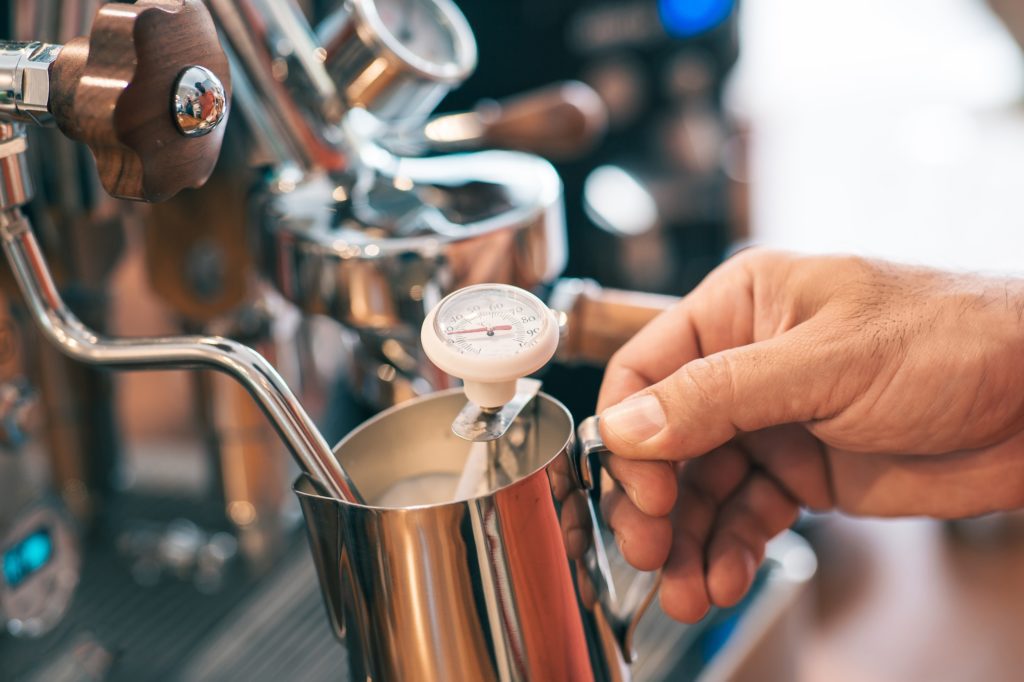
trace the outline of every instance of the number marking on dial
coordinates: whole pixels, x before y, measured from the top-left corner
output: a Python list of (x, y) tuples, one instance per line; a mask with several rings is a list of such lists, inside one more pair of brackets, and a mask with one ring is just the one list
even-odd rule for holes
[(502, 357), (513, 356), (536, 345), (546, 320), (545, 314), (529, 301), (523, 300), (513, 292), (494, 289), (467, 292), (465, 296), (457, 297), (448, 302), (439, 312), (437, 320), (439, 335), (459, 354), (487, 357)]

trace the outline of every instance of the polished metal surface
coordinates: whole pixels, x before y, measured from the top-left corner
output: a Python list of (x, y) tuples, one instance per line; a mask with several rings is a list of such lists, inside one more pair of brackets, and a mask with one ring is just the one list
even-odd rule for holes
[(247, 13), (250, 26), (263, 26), (267, 32), (265, 40), (269, 39), (275, 56), (274, 73), (276, 79), (287, 83), (292, 96), (325, 122), (332, 125), (340, 123), (345, 109), (336, 85), (329, 76), (324, 66), (325, 54), (302, 10), (293, 0), (243, 0), (239, 3)]
[(48, 109), (50, 93), (49, 80), (49, 67), (56, 60), (62, 46), (38, 42), (10, 42), (0, 41), (0, 116), (8, 120), (31, 121), (41, 125), (49, 122), (52, 118)]
[(176, 124), (181, 133), (189, 137), (198, 137), (208, 134), (214, 130), (224, 121), (227, 111), (227, 100), (224, 87), (216, 75), (204, 67), (197, 65), (192, 65), (181, 72), (174, 86), (172, 109)]
[(512, 400), (497, 410), (484, 409), (469, 400), (452, 423), (452, 431), (461, 438), (468, 441), (483, 442), (496, 440), (504, 436), (512, 424), (539, 392), (542, 384), (539, 380), (523, 378), (516, 383), (516, 393)]
[(3, 121), (0, 113), (0, 212), (26, 204), (33, 197), (33, 184), (28, 170), (27, 149), (27, 139), (24, 124)]
[[(638, 658), (632, 669), (635, 682), (659, 682), (681, 680), (716, 682), (743, 680), (795, 680), (801, 645), (806, 647), (807, 607), (815, 557), (804, 541), (790, 531), (768, 544), (762, 575), (755, 583), (749, 605), (738, 611), (721, 611), (693, 626), (674, 622), (654, 604), (642, 620), (637, 637)], [(305, 551), (288, 555), (280, 569), (266, 579), (235, 609), (224, 608), (225, 616), (213, 632), (205, 632), (200, 644), (181, 660), (181, 668), (168, 677), (168, 682), (222, 681), (271, 682), (298, 680), (305, 682), (337, 682), (348, 677), (349, 657), (323, 624), (323, 609), (314, 565)], [(613, 557), (612, 569), (625, 592), (635, 571), (619, 557)], [(686, 659), (702, 661), (712, 675), (681, 664)], [(723, 626), (730, 620), (734, 623), (721, 647)], [(52, 682), (50, 677), (38, 677), (33, 680)], [(718, 650), (707, 664), (708, 653)], [(123, 674), (117, 679), (136, 680)], [(766, 648), (773, 655), (763, 656)]]
[(385, 334), (403, 340), (414, 340), (429, 309), (447, 293), (474, 283), (503, 282), (530, 289), (557, 276), (565, 264), (566, 252), (560, 178), (552, 166), (538, 157), (510, 152), (487, 152), (422, 159), (393, 157), (378, 149), (384, 160), (352, 181), (315, 177), (268, 202), (264, 219), (265, 232), (274, 257), (271, 275), (282, 293), (306, 312), (325, 314), (354, 329)]
[[(464, 403), (462, 391), (454, 390), (414, 400), (382, 413), (346, 437), (335, 449), (337, 457), (358, 480), (371, 506), (352, 505), (317, 495), (303, 478), (297, 486), (331, 623), (348, 648), (352, 679), (485, 680), (629, 680), (623, 633), (641, 617), (646, 601), (628, 605), (615, 600), (600, 527), (591, 496), (578, 484), (573, 418), (561, 404), (542, 393), (502, 440), (472, 444), (456, 437), (448, 427)], [(483, 447), (504, 473), (483, 481), (483, 491), (461, 500), (454, 490), (475, 450)]]
[(146, 339), (104, 339), (85, 326), (64, 304), (48, 270), (43, 256), (27, 221), (15, 208), (0, 214), (0, 233), (7, 258), (33, 319), (45, 338), (71, 357), (84, 363), (122, 369), (146, 369), (208, 367), (227, 373), (246, 387), (274, 425), (303, 470), (327, 492), (341, 499), (356, 501), (360, 498), (350, 478), (335, 458), (313, 422), (273, 367), (260, 355), (246, 346), (221, 337), (169, 337)]
[(448, 92), (469, 77), (477, 63), (477, 49), (473, 34), (463, 14), (451, 0), (347, 0), (336, 12), (323, 21), (316, 31), (325, 51), (325, 66), (349, 108), (360, 107), (386, 121), (417, 121), (428, 116)]
[(231, 64), (237, 107), (251, 129), (253, 146), (261, 148), (262, 162), (270, 162), (276, 169), (293, 168), (301, 174), (318, 170), (340, 170), (346, 166), (345, 143), (336, 126), (345, 112), (333, 82), (327, 74), (321, 57), (322, 53), (311, 29), (293, 0), (209, 0), (209, 8), (224, 39), (223, 44)]
[[(615, 614), (612, 618), (613, 628), (628, 662), (635, 660), (635, 635), (641, 617), (654, 600), (660, 587), (661, 571), (649, 575), (650, 579), (645, 587), (634, 592), (635, 598), (640, 598), (634, 611), (624, 611), (615, 604), (615, 586), (605, 552), (589, 552), (585, 564), (595, 588), (598, 600), (603, 601), (608, 613)], [(573, 459), (574, 467), (573, 472), (579, 484), (588, 492), (599, 489), (602, 457), (611, 453), (604, 444), (599, 428), (599, 417), (592, 416), (582, 421), (576, 431), (578, 442), (577, 456)], [(600, 543), (602, 539), (601, 527), (602, 521), (591, 506), (589, 510), (594, 537), (593, 542)]]
[[(476, 45), (466, 20), (450, 0), (353, 0), (344, 3), (318, 27), (320, 48), (310, 41), (291, 2), (284, 8), (263, 0), (211, 0), (211, 8), (230, 44), (228, 51), (239, 71), (235, 95), (263, 156), (273, 163), (258, 204), (267, 275), (285, 297), (308, 315), (326, 315), (350, 330), (359, 341), (339, 343), (338, 351), (348, 356), (349, 378), (370, 405), (383, 406), (453, 384), (425, 360), (417, 342), (418, 327), (434, 302), (457, 288), (486, 281), (506, 282), (530, 289), (554, 280), (567, 262), (561, 181), (552, 166), (540, 158), (515, 152), (493, 152), (429, 158), (406, 158), (393, 155), (378, 143), (400, 126), (409, 126), (429, 114), (446, 92), (467, 77), (476, 65)], [(325, 113), (340, 97), (344, 115), (336, 119)], [(329, 71), (330, 88), (320, 82)]]
[(630, 237), (646, 234), (658, 228), (662, 221), (656, 199), (651, 190), (642, 180), (619, 166), (605, 165), (592, 170), (585, 181), (583, 195), (585, 212), (596, 226), (614, 235)]
[(495, 151), (420, 159), (395, 157), (364, 138), (355, 149), (353, 174), (340, 177), (319, 175), (286, 187), (264, 205), (263, 232), (266, 242), (268, 274), (279, 291), (305, 313), (326, 315), (355, 331), (365, 349), (354, 350), (378, 365), (361, 388), (370, 404), (389, 406), (388, 396), (408, 393), (391, 390), (394, 379), (418, 391), (449, 387), (448, 379), (426, 362), (418, 343), (419, 328), (430, 309), (447, 294), (466, 285), (500, 281), (530, 290), (555, 278), (565, 265), (567, 254), (560, 179), (551, 164), (537, 157), (520, 153)]
[(595, 415), (582, 421), (577, 429), (577, 435), (582, 454), (576, 461), (578, 465), (577, 470), (578, 480), (585, 489), (594, 489), (597, 484), (597, 469), (600, 465), (600, 455), (608, 454), (599, 430), (600, 418)]

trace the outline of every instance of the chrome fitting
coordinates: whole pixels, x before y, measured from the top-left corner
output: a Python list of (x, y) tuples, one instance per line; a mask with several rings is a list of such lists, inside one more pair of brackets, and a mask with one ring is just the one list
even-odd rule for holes
[(48, 108), (50, 94), (50, 67), (60, 53), (63, 46), (38, 42), (0, 42), (0, 118), (16, 121), (32, 122), (38, 125), (47, 125), (53, 120)]

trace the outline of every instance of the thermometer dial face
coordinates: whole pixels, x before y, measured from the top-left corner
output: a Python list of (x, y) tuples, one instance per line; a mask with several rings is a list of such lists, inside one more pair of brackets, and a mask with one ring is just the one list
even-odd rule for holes
[(552, 321), (546, 307), (534, 297), (512, 287), (496, 286), (470, 287), (449, 297), (438, 309), (434, 322), (434, 331), (449, 350), (461, 356), (489, 358), (509, 358), (532, 351), (545, 336)]

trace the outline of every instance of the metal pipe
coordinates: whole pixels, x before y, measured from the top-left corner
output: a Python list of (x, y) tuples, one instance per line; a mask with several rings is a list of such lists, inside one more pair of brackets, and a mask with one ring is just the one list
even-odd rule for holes
[(88, 364), (120, 369), (176, 369), (206, 367), (224, 372), (241, 383), (256, 400), (300, 464), (301, 468), (330, 494), (344, 501), (359, 503), (363, 501), (353, 483), (314, 424), (281, 377), (265, 358), (249, 347), (222, 337), (205, 336), (126, 339), (105, 339), (84, 325), (63, 303), (28, 221), (17, 207), (0, 212), (0, 234), (5, 254), (32, 316), (43, 335), (71, 358)]
[(275, 162), (289, 161), (304, 172), (319, 170), (335, 171), (346, 167), (345, 145), (336, 126), (344, 113), (344, 106), (318, 55), (318, 45), (311, 29), (292, 0), (208, 0), (208, 5), (222, 36), (226, 51), (232, 58), (232, 72), (242, 75), (243, 87), (235, 91), (239, 102), (262, 145), (273, 139)]
[(49, 124), (52, 119), (49, 109), (50, 89), (49, 68), (61, 51), (62, 46), (38, 42), (22, 42), (0, 41), (0, 116), (9, 121), (31, 121), (41, 125)]

